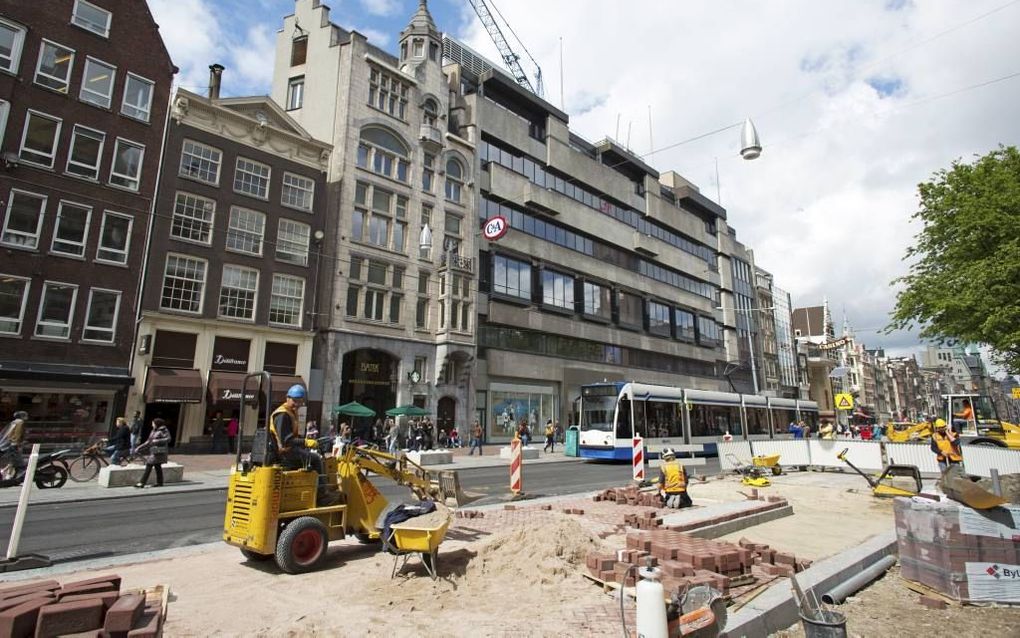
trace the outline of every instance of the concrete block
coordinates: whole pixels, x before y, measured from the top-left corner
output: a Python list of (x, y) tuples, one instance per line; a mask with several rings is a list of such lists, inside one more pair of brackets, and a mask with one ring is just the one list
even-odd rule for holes
[(38, 599), (48, 599), (52, 602), (56, 601), (54, 594), (48, 590), (37, 590), (28, 592), (20, 596), (14, 596), (0, 600), (0, 611), (2, 611), (16, 607), (28, 602)]
[(108, 592), (119, 593), (119, 585), (115, 583), (106, 581), (89, 583), (80, 583), (70, 584), (63, 587), (58, 591), (58, 596), (62, 599), (66, 596), (74, 594), (75, 595), (87, 594), (104, 593)]
[(452, 452), (445, 450), (429, 450), (425, 451), (412, 451), (407, 453), (408, 458), (419, 465), (423, 466), (449, 464), (453, 464)]
[(29, 638), (35, 634), (39, 610), (53, 601), (49, 598), (38, 598), (0, 612), (0, 636), (19, 638)]
[(160, 634), (161, 617), (159, 611), (147, 607), (143, 614), (132, 629), (127, 634), (128, 638), (157, 638)]
[(104, 611), (107, 610), (119, 599), (120, 595), (118, 591), (108, 591), (104, 592), (84, 593), (62, 595), (59, 602), (72, 602), (82, 600), (100, 600), (104, 606)]
[(60, 588), (60, 584), (55, 580), (45, 580), (32, 583), (16, 585), (7, 587), (0, 589), (0, 599), (4, 599), (22, 595), (31, 591), (46, 590), (52, 591)]
[(83, 632), (101, 628), (103, 624), (103, 603), (99, 600), (81, 600), (70, 602), (64, 602), (47, 605), (40, 609), (35, 634), (36, 638), (53, 638), (65, 634)]
[[(140, 481), (144, 473), (144, 465), (129, 465), (124, 467), (116, 466), (108, 466), (101, 469), (99, 475), (99, 486), (108, 488), (133, 486)], [(184, 467), (176, 463), (169, 462), (162, 465), (164, 480), (166, 484), (184, 481)], [(155, 469), (150, 474), (150, 484), (155, 484)]]
[(119, 598), (108, 610), (105, 617), (104, 630), (109, 633), (129, 632), (137, 624), (143, 613), (145, 605), (145, 599), (144, 595), (131, 594)]
[(89, 585), (102, 584), (106, 584), (111, 585), (113, 590), (119, 590), (122, 578), (116, 574), (110, 574), (66, 583), (60, 588), (62, 592), (68, 592), (72, 590), (77, 590)]
[[(527, 446), (522, 448), (521, 455), (522, 460), (537, 460), (540, 456), (540, 449)], [(500, 449), (500, 458), (509, 460), (511, 457), (511, 450), (510, 446), (505, 446)]]
[(945, 601), (935, 597), (920, 594), (918, 602), (926, 607), (933, 609), (940, 610), (947, 609), (948, 605)]

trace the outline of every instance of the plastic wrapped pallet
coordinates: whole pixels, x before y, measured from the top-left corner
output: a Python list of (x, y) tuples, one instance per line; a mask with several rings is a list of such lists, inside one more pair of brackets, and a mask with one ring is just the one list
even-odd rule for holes
[(1020, 602), (1020, 506), (1007, 506), (978, 511), (953, 501), (934, 501), (917, 498), (897, 498), (894, 507), (902, 577), (921, 583), (957, 600), (976, 602)]

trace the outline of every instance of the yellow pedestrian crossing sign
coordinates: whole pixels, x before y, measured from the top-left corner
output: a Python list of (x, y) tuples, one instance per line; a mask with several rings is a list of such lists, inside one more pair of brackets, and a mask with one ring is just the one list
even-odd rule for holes
[(835, 396), (835, 407), (839, 410), (849, 410), (853, 409), (853, 398), (851, 394), (847, 393), (840, 393)]

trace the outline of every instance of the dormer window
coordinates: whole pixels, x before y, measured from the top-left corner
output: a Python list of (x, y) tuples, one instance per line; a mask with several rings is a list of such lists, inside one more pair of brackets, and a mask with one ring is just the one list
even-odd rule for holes
[(419, 58), (424, 57), (424, 40), (420, 38), (415, 38), (412, 42), (412, 57)]

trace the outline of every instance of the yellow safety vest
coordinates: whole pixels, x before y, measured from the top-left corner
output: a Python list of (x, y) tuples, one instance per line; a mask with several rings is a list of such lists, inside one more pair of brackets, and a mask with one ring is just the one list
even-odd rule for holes
[(938, 448), (939, 452), (937, 455), (937, 461), (944, 461), (947, 459), (952, 462), (958, 462), (962, 461), (962, 456), (956, 452), (954, 446), (955, 440), (950, 438), (948, 434), (941, 434), (935, 431), (933, 438)]
[(298, 419), (296, 412), (289, 408), (286, 401), (270, 415), (269, 424), (269, 431), (276, 441), (277, 448), (281, 453), (288, 452), (290, 448), (289, 446), (284, 447), (275, 427), (275, 417), (280, 414), (288, 414), (291, 418), (292, 430), (292, 436), (296, 436), (299, 434)]
[(660, 466), (664, 475), (664, 483), (663, 488), (666, 493), (677, 493), (686, 491), (686, 476), (684, 467), (678, 461), (670, 461)]

